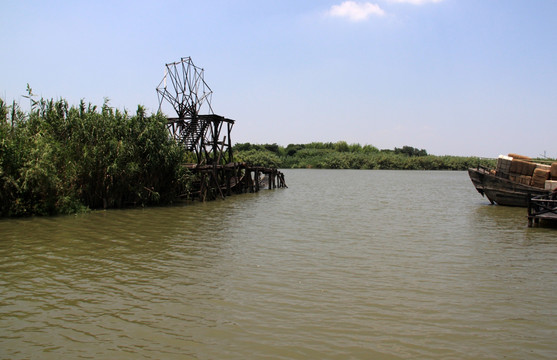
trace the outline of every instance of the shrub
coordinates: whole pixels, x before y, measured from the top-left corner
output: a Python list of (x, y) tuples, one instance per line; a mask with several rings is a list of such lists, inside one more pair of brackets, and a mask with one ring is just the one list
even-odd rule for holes
[(234, 154), (235, 160), (239, 162), (245, 162), (255, 166), (272, 167), (278, 167), (281, 162), (279, 157), (274, 153), (270, 151), (266, 150), (260, 150), (252, 149), (247, 151), (240, 151)]
[(189, 186), (188, 174), (182, 166), (186, 153), (168, 134), (165, 117), (161, 114), (146, 116), (144, 108), (139, 106), (135, 115), (131, 116), (126, 112), (112, 109), (106, 100), (99, 113), (96, 107), (82, 101), (78, 107), (70, 107), (63, 98), (57, 101), (40, 99), (32, 102), (31, 112), (23, 114), (15, 104), (8, 109), (0, 100), (0, 216), (40, 215), (72, 213), (87, 208), (119, 207), (128, 204), (148, 205), (171, 202)]

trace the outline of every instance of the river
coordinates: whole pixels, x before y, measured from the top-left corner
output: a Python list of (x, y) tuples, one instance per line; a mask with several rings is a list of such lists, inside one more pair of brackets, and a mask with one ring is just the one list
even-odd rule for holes
[(0, 359), (474, 359), (556, 359), (557, 355), (557, 230), (527, 227), (526, 209), (492, 206), (474, 190), (466, 172), (343, 170), (284, 170), (289, 189), (266, 190), (206, 203), (170, 207), (101, 211), (71, 216), (0, 220)]

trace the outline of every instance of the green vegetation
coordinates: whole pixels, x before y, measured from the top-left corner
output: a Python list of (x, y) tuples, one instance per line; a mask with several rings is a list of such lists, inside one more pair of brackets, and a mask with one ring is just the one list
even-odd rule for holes
[(0, 216), (14, 216), (68, 214), (91, 209), (120, 207), (132, 204), (140, 205), (169, 204), (188, 188), (189, 180), (188, 173), (181, 165), (186, 154), (168, 135), (165, 116), (159, 114), (146, 117), (144, 108), (139, 106), (135, 115), (131, 116), (126, 112), (112, 109), (106, 100), (101, 109), (81, 101), (78, 107), (69, 107), (65, 100), (33, 100), (31, 91), (28, 87), (32, 106), (29, 113), (22, 112), (16, 103), (8, 107), (0, 98)]
[(495, 166), (495, 160), (482, 159), (475, 157), (441, 156), (428, 155), (426, 150), (407, 146), (390, 150), (380, 150), (372, 145), (349, 144), (344, 141), (332, 143), (315, 142), (308, 144), (289, 144), (286, 148), (275, 144), (267, 144), (259, 145), (247, 143), (239, 143), (234, 146), (234, 152), (236, 160), (269, 166), (273, 166), (281, 168), (356, 169), (383, 169), (406, 170), (465, 170), (470, 167), (475, 167), (479, 164), (485, 166)]
[[(170, 137), (166, 128), (166, 118), (161, 114), (147, 116), (143, 107), (139, 106), (135, 115), (111, 108), (106, 100), (100, 109), (83, 101), (77, 107), (71, 106), (64, 100), (36, 100), (28, 87), (31, 111), (23, 112), (16, 103), (8, 105), (0, 98), (0, 217), (17, 216), (67, 214), (102, 208), (115, 208), (134, 205), (168, 204), (190, 192), (194, 179), (182, 163), (195, 161), (194, 154), (188, 152)], [(249, 143), (236, 144), (233, 149), (236, 160), (267, 167), (288, 168), (381, 169), (462, 170), (479, 165), (495, 165), (493, 161), (473, 157), (431, 156), (424, 150), (406, 146), (392, 150), (380, 150), (370, 145), (350, 144), (340, 141), (333, 143), (290, 144), (286, 148), (275, 144), (253, 145)]]

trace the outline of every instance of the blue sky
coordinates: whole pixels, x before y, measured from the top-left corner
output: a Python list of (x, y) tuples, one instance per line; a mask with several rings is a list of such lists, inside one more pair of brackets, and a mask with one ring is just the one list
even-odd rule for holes
[(407, 145), (425, 149), (431, 154), (493, 157), (512, 152), (532, 156), (543, 154), (557, 158), (557, 0), (386, 0), (356, 1), (331, 0), (297, 1), (212, 0), (198, 1), (38, 1), (4, 0), (0, 5), (0, 97), (9, 102), (16, 100), (25, 108), (27, 100), (22, 98), (28, 82), (35, 93), (46, 98), (65, 98), (73, 105), (81, 99), (100, 106), (106, 96), (113, 107), (134, 111), (139, 103), (154, 112), (159, 108), (155, 89), (163, 77), (165, 64), (190, 56), (196, 65), (205, 69), (205, 80), (213, 91), (212, 106), (215, 113), (237, 120), (231, 137), (234, 142), (271, 143), (279, 144), (339, 141), (372, 145), (390, 149)]

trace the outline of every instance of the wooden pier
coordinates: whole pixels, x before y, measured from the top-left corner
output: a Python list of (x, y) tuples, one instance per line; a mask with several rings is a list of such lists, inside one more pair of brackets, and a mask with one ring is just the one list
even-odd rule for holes
[(548, 195), (537, 196), (530, 199), (528, 203), (528, 227), (539, 226), (540, 222), (544, 222), (552, 224), (557, 226), (557, 192), (555, 191)]
[(233, 162), (223, 165), (211, 165), (189, 164), (185, 165), (196, 177), (194, 182), (192, 191), (184, 196), (189, 200), (193, 200), (197, 199), (201, 201), (212, 200), (235, 194), (250, 193), (254, 193), (264, 189), (287, 188), (285, 180), (284, 174), (275, 168), (270, 168), (259, 166), (253, 166), (247, 163)]

